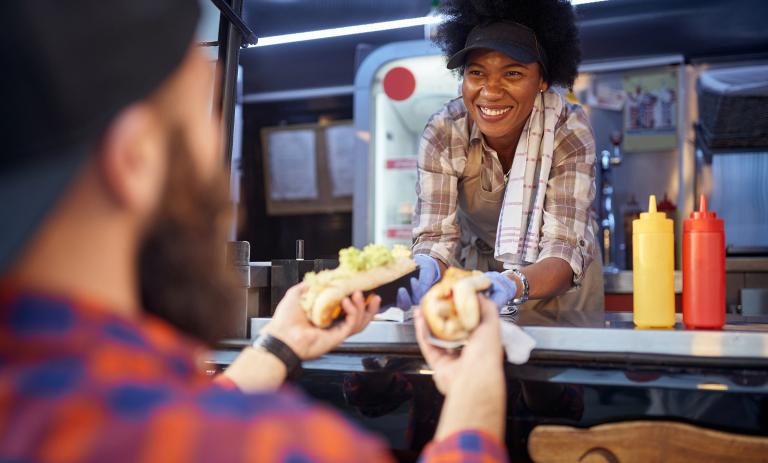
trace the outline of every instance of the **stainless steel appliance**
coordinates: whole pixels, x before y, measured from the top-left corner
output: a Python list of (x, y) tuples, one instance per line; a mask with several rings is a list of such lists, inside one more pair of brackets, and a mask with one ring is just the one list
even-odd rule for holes
[(616, 241), (616, 222), (614, 210), (615, 207), (613, 198), (614, 188), (611, 182), (611, 172), (612, 168), (621, 164), (622, 160), (620, 147), (622, 138), (621, 132), (615, 130), (611, 135), (611, 141), (613, 146), (613, 150), (603, 150), (601, 153), (601, 185), (600, 190), (602, 194), (600, 223), (601, 229), (603, 260), (603, 270), (607, 273), (614, 273), (619, 271), (617, 255), (619, 250)]

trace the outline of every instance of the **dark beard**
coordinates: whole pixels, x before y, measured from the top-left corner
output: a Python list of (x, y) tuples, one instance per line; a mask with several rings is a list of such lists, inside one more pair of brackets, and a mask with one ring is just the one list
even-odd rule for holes
[(238, 295), (234, 267), (225, 264), (226, 237), (230, 215), (230, 205), (223, 173), (207, 184), (201, 184), (194, 168), (192, 159), (181, 136), (176, 136), (170, 157), (165, 193), (157, 214), (146, 236), (139, 254), (139, 269), (142, 301), (145, 311), (166, 320), (184, 333), (212, 346), (233, 330), (240, 302)]

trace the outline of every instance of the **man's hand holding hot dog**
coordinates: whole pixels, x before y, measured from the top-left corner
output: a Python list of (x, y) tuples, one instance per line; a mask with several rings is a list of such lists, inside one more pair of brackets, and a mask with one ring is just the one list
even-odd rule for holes
[(434, 346), (428, 341), (429, 329), (426, 321), (420, 310), (415, 315), (415, 325), (418, 343), (425, 360), (434, 372), (433, 377), (439, 391), (446, 396), (435, 438), (440, 439), (461, 430), (474, 429), (490, 434), (503, 444), (504, 440), (504, 424), (506, 408), (506, 388), (503, 370), (503, 353), (500, 335), (500, 325), (497, 305), (479, 294), (480, 308), (480, 322), (470, 335), (465, 346), (460, 351), (448, 350)]
[[(262, 329), (260, 334), (271, 335), (283, 342), (302, 360), (306, 360), (319, 357), (327, 353), (339, 345), (350, 336), (362, 331), (370, 322), (378, 311), (381, 300), (379, 296), (372, 296), (367, 305), (360, 291), (354, 292), (351, 296), (342, 300), (341, 304), (345, 317), (335, 325), (329, 328), (319, 328), (311, 323), (299, 303), (301, 296), (307, 291), (304, 283), (291, 287), (277, 307), (271, 321)], [(285, 365), (277, 358), (262, 349), (249, 347), (244, 350), (223, 374), (244, 392), (256, 392), (276, 389), (285, 381), (287, 373)]]
[(382, 245), (370, 244), (361, 250), (353, 247), (342, 249), (339, 253), (339, 266), (334, 269), (305, 273), (302, 283), (291, 288), (278, 305), (272, 319), (260, 332), (254, 348), (246, 348), (222, 375), (244, 391), (257, 391), (274, 389), (280, 386), (288, 374), (288, 368), (295, 369), (304, 360), (320, 357), (342, 343), (346, 338), (363, 330), (378, 312), (381, 301), (380, 297), (371, 295), (365, 300), (362, 291), (374, 290), (380, 286), (412, 272), (416, 266), (409, 249), (397, 244), (391, 250)]
[(381, 300), (379, 296), (372, 296), (367, 305), (361, 292), (357, 291), (340, 302), (345, 317), (336, 324), (328, 328), (319, 328), (312, 324), (299, 304), (299, 300), (306, 290), (306, 285), (302, 283), (290, 288), (278, 305), (271, 321), (261, 330), (261, 334), (271, 334), (284, 342), (303, 360), (317, 358), (327, 353), (339, 345), (350, 336), (358, 333), (364, 329), (378, 312)]

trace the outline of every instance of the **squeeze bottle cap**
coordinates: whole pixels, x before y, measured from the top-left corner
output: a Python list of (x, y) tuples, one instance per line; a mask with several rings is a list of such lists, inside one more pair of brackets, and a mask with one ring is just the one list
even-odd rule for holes
[(644, 212), (640, 214), (640, 218), (633, 221), (633, 233), (673, 233), (673, 221), (667, 217), (665, 213), (657, 211), (656, 199), (655, 195), (650, 195), (649, 200), (648, 212)]
[(691, 213), (689, 218), (684, 221), (683, 228), (684, 232), (724, 232), (724, 223), (722, 219), (719, 219), (714, 211), (708, 211), (706, 197), (702, 194), (700, 197), (699, 210)]

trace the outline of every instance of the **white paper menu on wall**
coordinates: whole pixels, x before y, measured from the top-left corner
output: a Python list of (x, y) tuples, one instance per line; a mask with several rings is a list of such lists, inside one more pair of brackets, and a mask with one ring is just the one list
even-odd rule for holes
[(356, 143), (354, 126), (350, 125), (341, 125), (328, 127), (325, 132), (326, 145), (328, 158), (332, 191), (332, 196), (337, 197), (352, 196), (354, 188), (354, 176)]
[(315, 135), (313, 130), (287, 130), (272, 132), (269, 136), (269, 165), (271, 184), (270, 196), (274, 200), (309, 200), (319, 198), (318, 194), (315, 141)]

